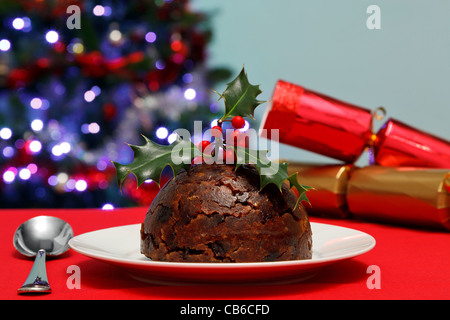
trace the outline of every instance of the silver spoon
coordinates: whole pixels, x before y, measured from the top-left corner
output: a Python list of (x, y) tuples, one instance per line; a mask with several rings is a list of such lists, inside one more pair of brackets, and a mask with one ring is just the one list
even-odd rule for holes
[(14, 247), (22, 254), (29, 257), (36, 256), (32, 269), (24, 284), (18, 290), (18, 294), (29, 293), (50, 293), (51, 289), (47, 278), (45, 262), (46, 255), (53, 256), (61, 255), (69, 249), (68, 242), (73, 236), (73, 231), (70, 225), (62, 219), (50, 216), (37, 216), (21, 224), (15, 231), (13, 241)]

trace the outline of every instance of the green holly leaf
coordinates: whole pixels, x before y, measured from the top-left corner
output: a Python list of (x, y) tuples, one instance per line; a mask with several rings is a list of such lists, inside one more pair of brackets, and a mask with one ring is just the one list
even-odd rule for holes
[(297, 201), (294, 208), (294, 210), (301, 201), (306, 201), (310, 206), (311, 204), (306, 194), (306, 191), (310, 189), (314, 189), (314, 188), (300, 184), (298, 181), (298, 172), (296, 172), (287, 178), (289, 182), (290, 188), (295, 187), (297, 190), (299, 194)]
[(137, 178), (138, 187), (147, 179), (151, 179), (159, 185), (162, 171), (165, 167), (170, 166), (175, 176), (181, 169), (189, 170), (193, 158), (201, 154), (198, 148), (190, 141), (179, 138), (170, 145), (160, 145), (155, 143), (143, 136), (146, 142), (144, 146), (129, 145), (134, 153), (134, 160), (131, 164), (125, 165), (116, 162), (112, 162), (116, 168), (118, 187), (121, 187), (126, 177), (131, 173)]
[(265, 102), (257, 100), (256, 97), (262, 92), (259, 87), (259, 85), (251, 85), (248, 79), (244, 68), (243, 67), (238, 76), (228, 84), (224, 92), (220, 96), (224, 99), (225, 107), (225, 114), (220, 120), (224, 120), (230, 117), (238, 116), (254, 118), (254, 111), (257, 106)]
[(280, 163), (273, 162), (267, 157), (268, 151), (266, 150), (255, 150), (237, 146), (235, 149), (236, 157), (236, 169), (241, 165), (245, 163), (248, 164), (254, 164), (260, 175), (260, 189), (263, 189), (267, 185), (271, 183), (275, 184), (281, 192), (282, 183), (287, 179), (289, 183), (289, 188), (295, 187), (299, 194), (299, 196), (293, 210), (296, 208), (301, 201), (307, 201), (310, 205), (310, 202), (306, 195), (306, 191), (313, 188), (303, 185), (298, 182), (298, 174), (297, 172), (288, 177), (288, 163), (284, 162)]
[(267, 155), (269, 150), (255, 150), (239, 146), (235, 148), (236, 160), (236, 169), (243, 164), (254, 164), (259, 173), (260, 177), (260, 189), (263, 189), (266, 185), (270, 183), (274, 183), (280, 190), (284, 180), (288, 177), (287, 163), (279, 163), (271, 162)]

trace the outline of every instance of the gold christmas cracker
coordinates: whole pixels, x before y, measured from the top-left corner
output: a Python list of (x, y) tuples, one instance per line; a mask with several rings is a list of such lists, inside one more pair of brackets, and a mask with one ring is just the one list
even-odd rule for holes
[(312, 205), (306, 209), (311, 216), (318, 216), (334, 218), (346, 218), (351, 217), (380, 222), (427, 228), (450, 230), (450, 169), (436, 169), (412, 167), (391, 167), (377, 166), (357, 167), (353, 165), (327, 165), (293, 162), (289, 162), (289, 174), (298, 171), (300, 183), (316, 189), (307, 192)]
[(288, 173), (291, 174), (295, 172), (299, 172), (299, 180), (301, 184), (313, 187), (315, 190), (308, 192), (308, 198), (313, 206), (307, 208), (308, 213), (316, 216), (340, 218), (345, 218), (350, 215), (346, 199), (347, 187), (348, 180), (351, 173), (354, 169), (354, 165), (322, 165), (302, 163), (289, 163), (288, 169)]
[(450, 195), (447, 184), (450, 170), (446, 169), (430, 169), (410, 167), (396, 167), (368, 166), (357, 170), (353, 173), (348, 182), (347, 201), (350, 212), (356, 217), (364, 219), (429, 228), (450, 229)]

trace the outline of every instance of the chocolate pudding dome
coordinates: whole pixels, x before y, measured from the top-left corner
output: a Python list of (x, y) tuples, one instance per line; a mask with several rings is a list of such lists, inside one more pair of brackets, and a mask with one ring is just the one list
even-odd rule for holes
[(188, 172), (181, 172), (163, 186), (151, 204), (141, 227), (141, 253), (155, 261), (220, 263), (259, 262), (311, 259), (312, 233), (307, 213), (301, 203), (295, 207), (297, 196), (286, 184), (282, 185), (281, 192), (275, 184), (270, 184), (260, 190), (260, 177), (254, 165), (242, 165), (236, 171), (234, 165), (218, 164), (201, 164), (192, 167)]

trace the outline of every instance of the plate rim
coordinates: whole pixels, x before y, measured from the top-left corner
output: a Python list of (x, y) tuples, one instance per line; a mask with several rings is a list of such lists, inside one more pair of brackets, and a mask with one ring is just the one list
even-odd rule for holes
[[(310, 222), (312, 230), (314, 226), (330, 227), (358, 233), (367, 236), (370, 240), (370, 244), (358, 250), (336, 256), (297, 260), (258, 262), (218, 263), (200, 262), (172, 262), (166, 261), (140, 260), (129, 258), (110, 256), (105, 250), (105, 254), (99, 251), (94, 254), (90, 251), (76, 245), (79, 240), (83, 236), (96, 233), (104, 232), (113, 229), (140, 227), (141, 223), (121, 225), (104, 228), (86, 232), (75, 236), (69, 240), (69, 245), (71, 249), (87, 257), (120, 265), (133, 266), (145, 266), (157, 268), (169, 267), (184, 268), (190, 269), (193, 268), (221, 269), (246, 268), (266, 268), (299, 265), (316, 265), (327, 264), (331, 262), (349, 259), (363, 254), (368, 252), (374, 248), (376, 244), (376, 239), (371, 235), (365, 232), (356, 229), (329, 224), (316, 222)], [(313, 250), (314, 248), (314, 231), (313, 233)]]

